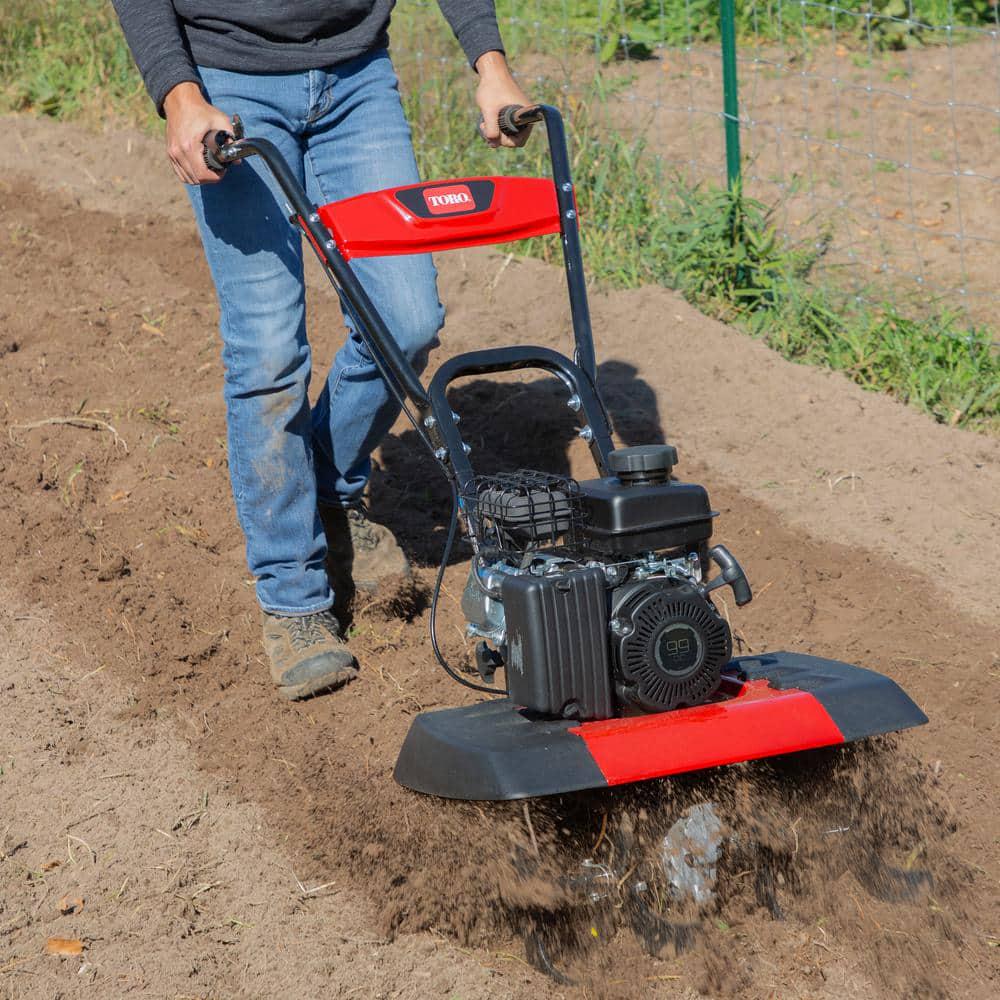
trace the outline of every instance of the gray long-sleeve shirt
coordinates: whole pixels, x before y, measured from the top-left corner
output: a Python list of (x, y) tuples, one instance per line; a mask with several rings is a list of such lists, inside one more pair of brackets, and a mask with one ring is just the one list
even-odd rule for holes
[[(282, 3), (254, 0), (113, 0), (124, 34), (153, 102), (162, 115), (162, 100), (175, 85), (187, 81), (199, 82), (196, 65), (242, 72), (292, 72), (336, 65), (387, 43), (387, 26), (396, 0), (292, 0)], [(493, 0), (437, 0), (472, 65), (486, 51), (503, 50)]]

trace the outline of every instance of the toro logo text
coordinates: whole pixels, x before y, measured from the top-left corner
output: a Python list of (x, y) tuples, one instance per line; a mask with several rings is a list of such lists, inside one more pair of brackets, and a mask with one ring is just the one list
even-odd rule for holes
[(462, 212), (467, 212), (475, 209), (475, 202), (468, 185), (459, 185), (445, 186), (428, 189), (423, 192), (424, 201), (430, 213), (434, 215), (452, 214)]

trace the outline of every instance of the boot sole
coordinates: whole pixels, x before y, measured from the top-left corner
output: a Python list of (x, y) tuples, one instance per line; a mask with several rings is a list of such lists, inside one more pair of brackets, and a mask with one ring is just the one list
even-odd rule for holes
[(302, 700), (339, 689), (354, 680), (358, 675), (357, 667), (342, 667), (332, 674), (296, 685), (277, 686), (277, 690), (280, 696), (286, 700), (293, 701)]

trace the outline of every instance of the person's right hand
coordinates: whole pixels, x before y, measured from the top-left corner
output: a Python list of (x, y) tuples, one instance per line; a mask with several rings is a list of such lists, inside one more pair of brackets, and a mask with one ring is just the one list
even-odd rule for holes
[(204, 160), (202, 140), (207, 133), (222, 130), (231, 133), (233, 125), (229, 117), (206, 101), (199, 86), (193, 82), (184, 82), (171, 89), (164, 100), (163, 105), (166, 118), (166, 133), (167, 153), (176, 174), (184, 184), (217, 183), (222, 177), (209, 169)]

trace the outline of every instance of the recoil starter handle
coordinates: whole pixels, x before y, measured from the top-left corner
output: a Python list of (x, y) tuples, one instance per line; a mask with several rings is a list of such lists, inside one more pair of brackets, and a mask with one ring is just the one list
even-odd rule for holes
[(742, 606), (750, 602), (753, 596), (749, 582), (744, 571), (736, 559), (725, 546), (719, 544), (710, 549), (708, 555), (721, 571), (720, 575), (700, 589), (706, 594), (728, 584), (732, 588), (736, 606)]

